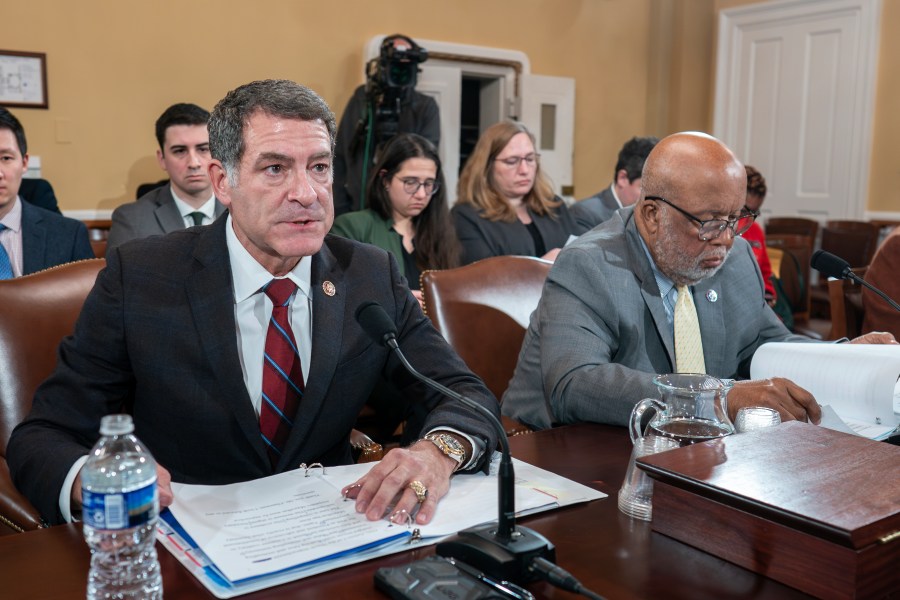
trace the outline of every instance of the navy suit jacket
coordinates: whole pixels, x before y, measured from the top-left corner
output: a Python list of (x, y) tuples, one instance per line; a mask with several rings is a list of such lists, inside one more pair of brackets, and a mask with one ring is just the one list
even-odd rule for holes
[(101, 416), (122, 411), (133, 413), (136, 434), (178, 483), (224, 484), (258, 478), (298, 467), (301, 462), (331, 465), (351, 463), (349, 434), (362, 407), (382, 374), (432, 409), (423, 427), (450, 426), (484, 440), (488, 449), (496, 447), (497, 435), (484, 419), (467, 408), (429, 392), (403, 372), (385, 347), (372, 341), (355, 320), (355, 311), (365, 300), (379, 302), (397, 326), (399, 343), (418, 370), (500, 414), (496, 399), (469, 370), (423, 314), (391, 256), (380, 248), (329, 235), (311, 263), (312, 357), (304, 395), (282, 457), (276, 468), (271, 467), (243, 376), (236, 332), (231, 270), (225, 235), (226, 217), (211, 225), (135, 241), (113, 250), (86, 301), (72, 337), (62, 342), (57, 370), (36, 392), (31, 413), (12, 433), (6, 454), (15, 483), (49, 522), (59, 522), (57, 498), (68, 469), (97, 441)]
[(86, 226), (83, 222), (54, 213), (22, 201), (22, 230), (23, 276), (28, 274), (69, 262), (85, 259), (95, 258), (89, 239)]

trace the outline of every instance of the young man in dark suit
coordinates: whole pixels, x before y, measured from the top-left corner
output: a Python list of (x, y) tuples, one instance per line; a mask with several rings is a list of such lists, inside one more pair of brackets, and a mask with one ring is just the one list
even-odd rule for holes
[(169, 182), (146, 193), (136, 201), (119, 206), (114, 210), (107, 245), (107, 252), (127, 241), (152, 235), (161, 235), (196, 225), (210, 224), (226, 210), (215, 198), (209, 178), (208, 167), (210, 161), (209, 138), (207, 127), (210, 112), (194, 104), (179, 103), (168, 107), (156, 121), (155, 130), (158, 143), (157, 158), (159, 165), (169, 176)]
[(32, 273), (64, 263), (94, 257), (85, 225), (80, 221), (68, 218), (23, 201), (19, 196), (20, 185), (28, 163), (27, 142), (24, 130), (19, 120), (6, 109), (0, 106), (0, 279), (7, 279)]
[(578, 224), (586, 230), (589, 230), (610, 218), (618, 209), (632, 205), (640, 198), (642, 171), (646, 158), (659, 140), (654, 137), (633, 137), (623, 145), (619, 153), (614, 173), (614, 179), (611, 185), (595, 195), (577, 202), (569, 209)]
[[(349, 435), (358, 414), (379, 378), (384, 375), (432, 409), (422, 430), (425, 438), (406, 448), (393, 450), (346, 492), (370, 519), (380, 519), (397, 495), (394, 515), (399, 519), (418, 504), (417, 523), (429, 522), (455, 471), (481, 469), (497, 444), (497, 434), (480, 414), (423, 388), (406, 375), (383, 345), (372, 341), (355, 319), (356, 310), (367, 301), (379, 302), (396, 326), (398, 342), (418, 370), (499, 414), (498, 404), (425, 317), (390, 254), (375, 247), (326, 234), (334, 221), (331, 191), (335, 126), (333, 114), (319, 95), (293, 81), (257, 81), (233, 90), (217, 105), (210, 120), (211, 182), (230, 214), (213, 225), (135, 241), (113, 250), (84, 306), (73, 337), (63, 342), (57, 371), (37, 390), (31, 414), (13, 433), (6, 452), (14, 482), (51, 523), (69, 519), (80, 505), (80, 469), (106, 413), (132, 412), (136, 432), (159, 462), (160, 500), (165, 507), (172, 499), (169, 481), (216, 484), (244, 481), (296, 468), (302, 463), (344, 464), (351, 462)], [(291, 368), (271, 369), (270, 340), (290, 347)], [(269, 299), (270, 287), (288, 290), (284, 301)], [(279, 406), (275, 434), (269, 434), (272, 406)]]

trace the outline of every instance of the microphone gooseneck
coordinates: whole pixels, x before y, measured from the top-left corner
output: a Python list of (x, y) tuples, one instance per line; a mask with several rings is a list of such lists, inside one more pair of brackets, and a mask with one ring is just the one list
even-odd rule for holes
[(895, 310), (900, 311), (900, 305), (891, 298), (884, 292), (867, 282), (852, 271), (850, 264), (845, 260), (835, 255), (823, 250), (817, 250), (813, 255), (810, 262), (811, 267), (815, 269), (823, 275), (837, 279), (850, 279), (858, 284), (867, 288), (882, 298)]
[(430, 378), (418, 372), (409, 362), (398, 346), (396, 326), (380, 304), (372, 301), (361, 304), (354, 313), (361, 327), (371, 338), (392, 350), (408, 372), (424, 384), (482, 414), (497, 431), (501, 447), (501, 456), (498, 472), (498, 499), (499, 509), (498, 522), (461, 531), (455, 536), (438, 544), (436, 550), (439, 555), (456, 558), (478, 568), (492, 576), (519, 583), (523, 583), (537, 578), (539, 574), (530, 570), (529, 566), (535, 558), (542, 557), (551, 561), (555, 560), (555, 550), (548, 540), (536, 532), (515, 525), (515, 477), (507, 436), (500, 420), (487, 408)]

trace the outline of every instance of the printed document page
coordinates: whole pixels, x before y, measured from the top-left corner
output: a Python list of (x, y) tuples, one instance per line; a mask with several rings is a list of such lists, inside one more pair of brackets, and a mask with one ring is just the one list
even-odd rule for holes
[(782, 377), (790, 379), (813, 394), (820, 405), (828, 405), (857, 434), (874, 439), (884, 436), (892, 431), (900, 422), (894, 411), (894, 399), (900, 373), (900, 345), (769, 343), (761, 346), (754, 355), (751, 365), (751, 379)]
[[(213, 584), (239, 583), (251, 578), (266, 577), (312, 563), (319, 565), (314, 572), (321, 572), (323, 563), (334, 562), (334, 567), (357, 561), (345, 559), (352, 555), (371, 556), (397, 551), (388, 549), (409, 540), (412, 534), (411, 528), (382, 521), (369, 521), (355, 510), (355, 502), (341, 498), (340, 490), (366, 473), (373, 463), (309, 470), (309, 476), (301, 469), (242, 483), (218, 486), (172, 484), (176, 501), (168, 508), (195, 547), (228, 581)], [(482, 473), (454, 476), (449, 493), (440, 501), (433, 522), (419, 527), (423, 543), (433, 543), (460, 530), (497, 519), (497, 455), (492, 462), (489, 476)], [(603, 493), (552, 473), (513, 459), (516, 472), (515, 496), (518, 515), (606, 497)], [(212, 590), (201, 571), (191, 569)], [(251, 587), (258, 590), (266, 586), (261, 581)]]

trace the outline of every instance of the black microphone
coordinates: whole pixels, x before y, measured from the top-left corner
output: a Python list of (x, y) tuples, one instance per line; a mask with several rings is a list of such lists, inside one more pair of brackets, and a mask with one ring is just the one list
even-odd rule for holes
[(813, 254), (810, 263), (812, 267), (825, 276), (840, 279), (849, 279), (869, 289), (881, 297), (891, 306), (896, 310), (900, 311), (900, 306), (892, 299), (883, 292), (866, 281), (854, 273), (849, 263), (845, 260), (835, 255), (820, 249)]
[(428, 386), (478, 412), (486, 417), (498, 433), (501, 446), (501, 458), (498, 471), (498, 493), (499, 517), (497, 522), (466, 529), (438, 544), (436, 550), (438, 555), (455, 558), (475, 567), (494, 577), (522, 584), (537, 579), (539, 575), (529, 568), (534, 559), (540, 557), (555, 562), (555, 548), (544, 536), (530, 529), (516, 526), (515, 521), (514, 468), (512, 462), (506, 433), (499, 419), (485, 407), (418, 372), (408, 361), (398, 345), (396, 326), (380, 304), (373, 302), (365, 302), (357, 309), (355, 315), (357, 321), (371, 338), (392, 350), (409, 373)]

